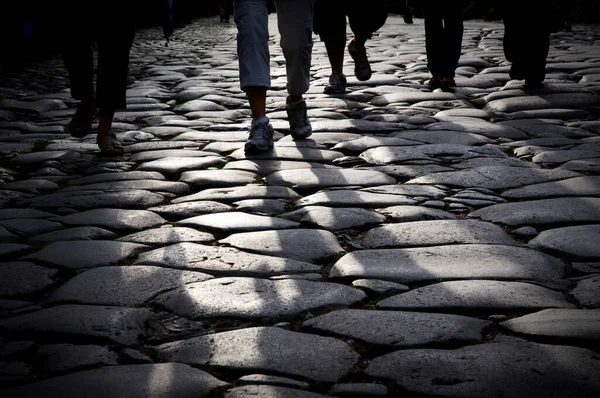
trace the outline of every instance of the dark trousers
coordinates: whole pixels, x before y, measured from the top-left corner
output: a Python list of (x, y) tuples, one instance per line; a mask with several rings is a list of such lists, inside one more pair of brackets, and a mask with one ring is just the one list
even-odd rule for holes
[(455, 73), (461, 53), (463, 32), (464, 28), (463, 23), (463, 11), (465, 6), (465, 2), (460, 0), (422, 0), (424, 18), (426, 45), (426, 51), (428, 62), (427, 66), (433, 76), (448, 77), (454, 77)]
[[(528, 2), (517, 3), (511, 2), (514, 7), (506, 7), (503, 16), (505, 30), (503, 43), (505, 58), (512, 63), (510, 73), (511, 78), (520, 80), (524, 79), (534, 83), (541, 83), (545, 78), (546, 59), (549, 51), (550, 35), (550, 16), (548, 12), (548, 4), (532, 0)], [(539, 23), (532, 23), (532, 21), (539, 21)]]
[(102, 110), (110, 111), (125, 108), (130, 50), (134, 39), (135, 23), (133, 16), (134, 8), (127, 5), (125, 1), (104, 0), (96, 3), (92, 6), (70, 1), (63, 3), (68, 7), (60, 11), (69, 12), (58, 16), (58, 20), (62, 28), (60, 35), (61, 50), (64, 63), (69, 75), (71, 94), (74, 99), (88, 99), (94, 87), (94, 43), (97, 47), (96, 106)]
[(343, 0), (315, 0), (313, 32), (319, 35), (323, 42), (337, 44), (346, 42), (346, 17), (348, 17), (348, 22), (352, 31), (357, 37), (368, 38), (385, 24), (388, 14), (386, 0), (355, 1)]

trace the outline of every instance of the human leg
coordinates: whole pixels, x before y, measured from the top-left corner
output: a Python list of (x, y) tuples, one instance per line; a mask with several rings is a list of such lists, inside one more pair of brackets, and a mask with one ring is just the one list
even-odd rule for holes
[(97, 142), (102, 152), (108, 154), (119, 154), (124, 152), (116, 140), (116, 136), (112, 132), (112, 124), (115, 111), (126, 108), (126, 93), (129, 68), (129, 56), (134, 37), (134, 26), (129, 14), (125, 8), (122, 14), (115, 15), (110, 9), (106, 8), (100, 13), (101, 18), (98, 28), (98, 64), (96, 94), (96, 104), (99, 109)]
[(234, 19), (238, 30), (237, 41), (237, 49), (239, 65), (240, 87), (247, 94), (253, 118), (249, 134), (249, 138), (245, 145), (245, 152), (252, 153), (266, 151), (273, 147), (273, 130), (266, 115), (266, 93), (271, 84), (270, 77), (270, 56), (268, 46), (269, 37), (267, 4), (267, 0), (234, 0)]
[(322, 42), (324, 42), (332, 72), (329, 78), (329, 83), (323, 91), (327, 94), (340, 94), (345, 92), (346, 84), (346, 79), (343, 72), (344, 55), (346, 43), (346, 16), (342, 1), (319, 0), (315, 0), (314, 11), (314, 24), (313, 29), (314, 33), (319, 35)]
[(314, 0), (278, 0), (276, 2), (279, 31), (281, 35), (281, 40), (280, 44), (286, 61), (287, 83), (288, 96), (287, 101), (287, 111), (290, 124), (290, 132), (294, 139), (304, 139), (312, 134), (312, 128), (307, 116), (306, 105), (302, 96), (309, 89), (310, 79), (310, 72), (313, 43), (312, 38), (314, 14)]
[(423, 0), (423, 7), (425, 31), (426, 53), (428, 62), (427, 66), (433, 77), (430, 81), (433, 86), (440, 84), (444, 73), (444, 35), (443, 20), (440, 8), (440, 2), (433, 0)]
[(443, 13), (444, 33), (443, 38), (444, 42), (443, 65), (443, 85), (448, 86), (455, 86), (454, 80), (455, 72), (458, 65), (462, 49), (462, 41), (464, 28), (463, 21), (463, 6), (460, 0), (444, 3)]
[(90, 133), (92, 121), (96, 107), (94, 84), (94, 56), (92, 45), (94, 40), (93, 25), (85, 18), (86, 12), (82, 10), (82, 17), (73, 21), (72, 26), (78, 34), (66, 29), (61, 30), (59, 37), (62, 58), (69, 77), (71, 96), (80, 101), (75, 114), (64, 130), (76, 138), (81, 138)]

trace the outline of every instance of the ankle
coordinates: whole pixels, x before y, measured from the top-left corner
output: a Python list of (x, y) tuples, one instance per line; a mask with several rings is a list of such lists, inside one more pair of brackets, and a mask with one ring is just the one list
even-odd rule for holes
[(294, 95), (289, 95), (286, 100), (286, 104), (289, 104), (298, 102), (303, 100), (303, 96), (301, 95), (298, 96)]

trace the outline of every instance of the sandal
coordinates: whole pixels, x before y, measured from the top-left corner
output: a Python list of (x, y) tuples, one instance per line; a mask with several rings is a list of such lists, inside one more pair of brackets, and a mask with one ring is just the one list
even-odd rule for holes
[[(100, 151), (100, 156), (122, 156), (124, 153), (124, 149), (119, 143), (115, 134), (113, 133), (98, 133), (96, 141)], [(110, 137), (110, 140), (106, 139), (106, 137)]]
[(72, 136), (76, 138), (83, 138), (91, 132), (91, 127), (94, 116), (94, 111), (95, 107), (92, 105), (91, 111), (88, 113), (86, 112), (90, 109), (83, 110), (82, 108), (78, 108), (70, 122), (66, 125), (64, 131)]

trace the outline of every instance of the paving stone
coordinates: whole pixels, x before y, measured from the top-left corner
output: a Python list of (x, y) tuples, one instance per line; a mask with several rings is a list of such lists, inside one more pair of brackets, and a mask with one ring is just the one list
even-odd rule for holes
[(526, 167), (486, 166), (483, 166), (470, 169), (458, 171), (431, 173), (427, 175), (408, 180), (406, 184), (422, 184), (433, 185), (438, 184), (450, 186), (455, 186), (468, 188), (473, 187), (492, 189), (504, 189), (521, 187), (533, 184), (566, 179), (580, 176), (580, 174), (565, 170), (541, 169)]
[(231, 206), (221, 203), (213, 201), (198, 201), (194, 202), (186, 202), (161, 206), (148, 208), (148, 210), (167, 218), (176, 218), (180, 219), (193, 217), (199, 215), (212, 213), (225, 212), (233, 209)]
[[(226, 386), (226, 384), (203, 371), (183, 364), (169, 363), (147, 364), (112, 366), (77, 372), (45, 380), (25, 386), (12, 388), (4, 391), (6, 398), (33, 396), (43, 396), (49, 391), (53, 391), (53, 396), (66, 398), (87, 397), (93, 398), (110, 397), (120, 398), (131, 397), (146, 397), (150, 398), (167, 397), (177, 398), (190, 397), (209, 397), (215, 389)], [(153, 381), (149, 387), (149, 380)]]
[(296, 189), (319, 189), (338, 186), (369, 186), (391, 184), (396, 183), (395, 179), (383, 173), (376, 171), (349, 169), (351, 170), (338, 169), (299, 169), (295, 170), (286, 170), (274, 172), (265, 178), (266, 185), (287, 186)]
[(97, 227), (91, 227), (84, 226), (78, 227), (69, 228), (33, 236), (27, 240), (27, 243), (31, 245), (35, 245), (39, 246), (58, 241), (81, 240), (107, 240), (119, 237), (116, 233)]
[(235, 205), (236, 210), (245, 212), (256, 213), (266, 215), (280, 215), (287, 212), (287, 204), (284, 200), (272, 199), (250, 199), (248, 200), (244, 200), (232, 203), (234, 207)]
[(359, 119), (354, 119), (350, 120), (326, 120), (316, 121), (311, 123), (314, 132), (336, 132), (359, 133), (374, 133), (396, 131), (407, 128), (400, 123), (396, 123), (372, 121)]
[(540, 199), (552, 197), (577, 196), (596, 196), (600, 195), (600, 176), (582, 176), (562, 180), (545, 183), (531, 185), (506, 191), (501, 195), (506, 198), (517, 199)]
[(590, 223), (600, 221), (600, 198), (584, 197), (575, 197), (571, 198), (557, 198), (498, 204), (474, 211), (467, 216), (477, 218), (487, 221), (509, 225), (550, 225), (570, 223)]
[(214, 166), (218, 166), (224, 163), (224, 159), (217, 156), (206, 156), (202, 157), (167, 157), (151, 161), (145, 162), (139, 165), (138, 170), (145, 171), (156, 171), (162, 173), (171, 175), (180, 173), (184, 171), (200, 169)]
[(465, 119), (455, 120), (429, 124), (423, 128), (426, 130), (435, 131), (445, 131), (450, 130), (459, 131), (481, 135), (492, 139), (501, 138), (516, 140), (520, 140), (530, 138), (527, 134), (522, 131), (510, 126), (481, 120)]
[(0, 189), (12, 190), (33, 193), (35, 194), (40, 193), (52, 191), (58, 189), (59, 185), (51, 181), (40, 179), (33, 179), (35, 180), (21, 181), (17, 181), (4, 184), (0, 186)]
[(349, 141), (345, 141), (337, 144), (331, 149), (336, 150), (352, 152), (361, 152), (368, 149), (381, 146), (413, 146), (423, 142), (396, 136), (366, 136)]
[(274, 186), (270, 187), (258, 185), (246, 185), (239, 187), (206, 189), (191, 195), (178, 198), (171, 201), (171, 203), (178, 203), (201, 200), (206, 201), (221, 201), (229, 203), (246, 199), (284, 199), (293, 200), (301, 197), (290, 188)]
[(46, 268), (27, 262), (22, 261), (20, 262), (14, 262), (0, 263), (0, 296), (16, 296), (33, 295), (48, 290), (51, 286), (55, 284), (55, 278), (58, 272), (57, 270)]
[(600, 308), (600, 293), (598, 290), (598, 286), (600, 282), (600, 276), (596, 275), (578, 281), (576, 286), (570, 293), (580, 304), (587, 308)]
[(597, 343), (600, 339), (600, 310), (558, 309), (547, 309), (503, 322), (500, 325), (514, 332), (531, 337), (560, 339), (566, 342), (593, 343)]
[(25, 200), (21, 203), (32, 207), (45, 208), (61, 208), (92, 209), (101, 207), (108, 208), (137, 208), (162, 204), (165, 200), (164, 196), (157, 193), (141, 190), (132, 189), (132, 190), (108, 192), (100, 191), (85, 191), (61, 192), (38, 196), (29, 200)]
[(529, 311), (550, 308), (574, 308), (575, 306), (567, 301), (563, 294), (537, 285), (521, 282), (507, 281), (472, 280), (470, 281), (453, 281), (443, 282), (419, 288), (382, 300), (377, 304), (377, 308), (390, 309), (419, 310), (425, 311), (440, 310), (483, 310), (487, 311), (496, 310)]
[(310, 169), (321, 168), (336, 169), (340, 167), (323, 163), (287, 160), (253, 159), (251, 160), (238, 160), (227, 163), (223, 169), (225, 170), (236, 169), (253, 172), (262, 176), (265, 176), (277, 171), (292, 169)]
[(51, 218), (55, 216), (55, 214), (39, 210), (33, 209), (9, 208), (0, 209), (0, 220), (24, 218), (29, 219), (38, 218), (42, 219)]
[(374, 212), (358, 208), (336, 208), (321, 206), (308, 206), (282, 215), (282, 218), (293, 220), (303, 224), (308, 224), (332, 231), (347, 229), (360, 228), (370, 225), (385, 223), (386, 218)]
[(596, 242), (600, 242), (600, 225), (584, 225), (578, 226), (551, 229), (543, 231), (536, 237), (529, 242), (530, 246), (549, 252), (561, 257), (583, 261), (589, 261), (600, 260), (600, 248)]
[(357, 279), (352, 282), (352, 286), (358, 288), (380, 294), (398, 293), (408, 291), (409, 287), (405, 285), (400, 284), (393, 282), (386, 281), (373, 279)]
[(388, 388), (382, 384), (366, 383), (345, 383), (343, 384), (336, 384), (329, 390), (329, 394), (339, 397), (360, 398), (365, 398), (388, 397)]
[(315, 206), (319, 205), (337, 207), (359, 207), (374, 208), (387, 207), (397, 205), (409, 205), (417, 203), (412, 199), (401, 195), (389, 194), (379, 194), (365, 191), (361, 191), (346, 189), (341, 190), (325, 190), (311, 195), (305, 196), (296, 202), (296, 207), (309, 206)]
[(182, 227), (164, 227), (160, 228), (154, 228), (134, 233), (117, 239), (119, 241), (129, 242), (150, 245), (156, 244), (159, 245), (170, 244), (182, 242), (208, 242), (215, 239), (213, 235), (209, 233), (196, 230), (192, 228)]
[(137, 231), (165, 224), (166, 220), (151, 211), (143, 210), (111, 209), (93, 209), (56, 218), (57, 220), (67, 225), (90, 225), (117, 230), (130, 230)]
[(595, 158), (597, 159), (592, 159), (574, 160), (564, 163), (557, 167), (557, 169), (563, 169), (568, 170), (585, 173), (588, 172), (592, 172), (596, 173), (600, 172), (600, 158)]
[(78, 368), (106, 365), (118, 365), (118, 358), (117, 354), (102, 346), (90, 345), (55, 344), (41, 346), (37, 351), (37, 354), (44, 357), (45, 367), (50, 373), (59, 373), (72, 371)]
[(157, 347), (159, 360), (173, 361), (231, 368), (238, 370), (268, 371), (326, 382), (335, 382), (348, 373), (359, 357), (348, 344), (330, 337), (323, 337), (288, 331), (272, 327), (255, 327), (212, 334), (166, 344)]
[(204, 281), (213, 278), (209, 274), (193, 271), (185, 271), (174, 269), (151, 266), (114, 266), (112, 267), (102, 267), (88, 270), (79, 274), (61, 286), (49, 295), (47, 302), (52, 304), (65, 303), (124, 306), (132, 307), (141, 305), (161, 293), (191, 283)]
[(32, 247), (28, 245), (15, 243), (0, 243), (0, 258), (3, 258), (5, 260), (22, 255), (30, 251)]
[(303, 322), (303, 326), (327, 333), (331, 333), (360, 340), (367, 343), (399, 347), (406, 347), (450, 343), (457, 343), (466, 344), (479, 342), (483, 341), (483, 331), (491, 323), (489, 322), (458, 315), (436, 314), (413, 312), (362, 310), (347, 309), (335, 311)]
[(519, 244), (499, 227), (491, 224), (473, 220), (426, 220), (388, 224), (368, 230), (360, 243), (366, 248), (383, 248), (440, 245), (453, 244), (494, 244), (515, 245)]
[(254, 183), (258, 178), (257, 174), (245, 171), (237, 170), (196, 170), (183, 172), (180, 177), (180, 181), (187, 183), (197, 188), (210, 187), (225, 187), (250, 184)]
[(263, 160), (290, 160), (297, 161), (320, 162), (330, 162), (338, 158), (343, 156), (343, 154), (336, 151), (296, 147), (277, 147), (277, 146), (269, 151), (256, 154), (247, 155), (242, 149), (235, 151), (228, 156), (238, 160), (242, 159)]
[(224, 395), (225, 398), (243, 398), (247, 397), (268, 398), (324, 398), (332, 396), (305, 391), (280, 386), (260, 385), (251, 385), (247, 386), (240, 386), (227, 391)]
[(20, 361), (0, 361), (0, 380), (5, 383), (23, 382), (33, 378), (34, 370), (31, 366), (24, 362)]
[(260, 374), (253, 374), (240, 377), (238, 380), (245, 383), (265, 384), (272, 385), (279, 385), (299, 388), (304, 389), (308, 388), (309, 384), (305, 382), (292, 379), (291, 378), (276, 376)]
[(413, 103), (428, 100), (438, 100), (445, 101), (458, 99), (459, 97), (452, 93), (440, 92), (435, 93), (417, 92), (398, 92), (374, 97), (370, 102), (372, 105), (379, 106), (383, 106), (395, 103)]
[(363, 299), (366, 295), (359, 290), (337, 284), (322, 282), (314, 282), (303, 280), (269, 280), (250, 278), (228, 277), (197, 283), (192, 283), (179, 289), (159, 295), (153, 302), (177, 314), (193, 319), (197, 319), (201, 317), (230, 317), (239, 318), (290, 317), (306, 311), (329, 306), (347, 306)]
[(74, 270), (121, 264), (131, 257), (150, 248), (148, 246), (133, 243), (102, 240), (97, 240), (93, 241), (87, 240), (85, 241), (59, 241), (51, 243), (34, 253), (22, 257), (23, 260), (27, 260), (40, 261), (68, 268)]
[(0, 220), (0, 226), (5, 228), (18, 235), (27, 237), (57, 230), (62, 228), (62, 224), (44, 219), (11, 219), (7, 220)]
[(54, 160), (58, 160), (65, 161), (74, 160), (80, 158), (81, 156), (77, 151), (71, 150), (65, 150), (63, 151), (49, 151), (28, 153), (24, 154), (20, 154), (10, 159), (10, 162), (15, 165), (24, 166), (31, 166), (48, 161)]
[(181, 182), (168, 181), (152, 180), (129, 180), (125, 181), (105, 182), (85, 185), (70, 186), (61, 190), (61, 192), (68, 192), (86, 190), (116, 191), (125, 190), (143, 190), (153, 192), (168, 192), (174, 194), (187, 194), (191, 191), (189, 185)]
[(455, 220), (457, 217), (453, 214), (442, 210), (429, 208), (421, 206), (416, 206), (403, 205), (399, 206), (395, 206), (379, 209), (377, 211), (388, 218), (389, 221), (398, 223), (414, 221), (435, 220)]
[(328, 231), (315, 229), (292, 229), (290, 230), (265, 231), (237, 233), (220, 240), (219, 243), (230, 245), (242, 250), (248, 250), (262, 254), (287, 258), (301, 261), (312, 262), (318, 262), (335, 255), (344, 252), (335, 235)]
[(147, 265), (153, 265), (205, 272), (211, 274), (248, 275), (260, 276), (312, 272), (318, 272), (322, 269), (318, 266), (310, 263), (288, 259), (243, 252), (233, 248), (210, 246), (184, 242), (140, 254), (134, 264)]
[(334, 264), (329, 276), (333, 278), (339, 277), (370, 278), (395, 281), (402, 283), (456, 279), (474, 279), (537, 280), (541, 281), (559, 279), (564, 276), (564, 266), (558, 259), (531, 249), (516, 246), (468, 244), (404, 249), (383, 249), (355, 251), (344, 256)]
[(176, 225), (212, 230), (227, 234), (238, 232), (243, 232), (269, 230), (274, 230), (292, 228), (296, 228), (300, 225), (296, 222), (274, 217), (250, 214), (242, 212), (228, 212), (224, 213), (215, 213), (202, 215), (177, 221)]
[(176, 158), (180, 157), (191, 158), (213, 156), (215, 155), (212, 153), (194, 149), (173, 149), (151, 150), (139, 152), (132, 154), (129, 161), (144, 162), (165, 158)]
[(19, 236), (8, 231), (7, 229), (0, 225), (0, 242), (3, 243), (14, 243), (20, 241), (20, 237)]
[(572, 93), (563, 93), (547, 94), (536, 96), (522, 96), (491, 101), (487, 103), (483, 110), (493, 112), (513, 112), (527, 110), (554, 108), (590, 108), (600, 105), (600, 96), (588, 93)]
[(359, 156), (370, 164), (378, 165), (382, 165), (390, 163), (399, 163), (409, 161), (421, 161), (440, 162), (450, 160), (456, 162), (468, 159), (480, 157), (494, 157), (501, 158), (507, 156), (498, 150), (492, 148), (476, 147), (454, 144), (426, 144), (413, 147), (379, 147), (370, 149), (361, 153)]
[(600, 378), (597, 371), (598, 362), (597, 355), (591, 351), (575, 347), (546, 345), (522, 342), (509, 342), (468, 346), (453, 350), (439, 349), (414, 349), (397, 351), (371, 360), (365, 372), (369, 376), (391, 380), (410, 393), (451, 397), (480, 397), (484, 396), (521, 397), (525, 394), (529, 396), (561, 397), (568, 396), (595, 396), (600, 390)]
[(143, 308), (108, 307), (84, 305), (73, 305), (69, 304), (43, 309), (6, 319), (0, 320), (0, 330), (21, 333), (44, 335), (57, 335), (74, 338), (86, 338), (127, 345), (137, 344), (145, 333), (145, 324), (151, 315), (151, 310)]
[(468, 145), (484, 145), (492, 142), (492, 140), (484, 136), (478, 134), (460, 131), (444, 130), (422, 131), (424, 130), (412, 130), (410, 131), (406, 131), (394, 133), (395, 137), (411, 140), (425, 144), (447, 144)]

